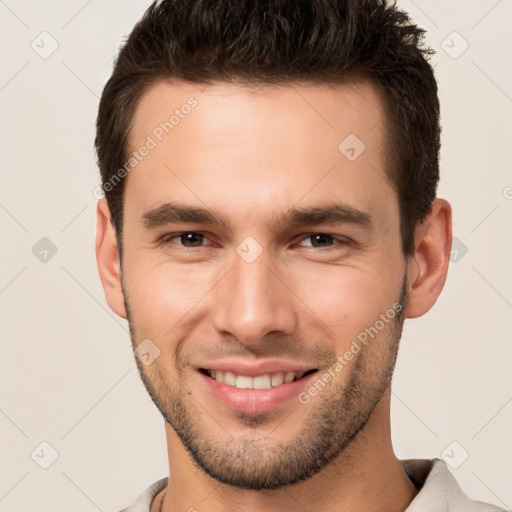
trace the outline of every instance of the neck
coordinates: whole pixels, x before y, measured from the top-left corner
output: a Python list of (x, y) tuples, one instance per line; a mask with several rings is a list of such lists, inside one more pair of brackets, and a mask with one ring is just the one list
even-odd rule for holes
[(357, 510), (387, 512), (398, 512), (406, 509), (418, 491), (408, 477), (392, 449), (389, 416), (390, 394), (389, 390), (377, 406), (365, 427), (338, 457), (314, 476), (297, 484), (279, 489), (263, 491), (251, 491), (234, 488), (214, 480), (194, 465), (193, 461), (172, 428), (166, 424), (166, 433), (170, 466), (168, 486), (154, 500), (151, 512), (172, 512), (178, 510), (207, 510), (211, 512), (228, 512), (241, 510), (255, 512), (263, 509), (269, 512), (298, 509), (337, 512)]

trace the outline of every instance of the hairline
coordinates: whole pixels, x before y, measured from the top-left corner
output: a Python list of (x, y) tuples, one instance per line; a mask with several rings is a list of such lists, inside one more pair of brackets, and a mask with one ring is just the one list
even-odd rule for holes
[[(163, 76), (154, 76), (149, 80), (142, 84), (138, 90), (130, 112), (129, 120), (125, 132), (125, 147), (122, 153), (126, 162), (131, 150), (137, 147), (133, 135), (135, 122), (141, 101), (148, 94), (151, 89), (160, 84), (166, 83), (172, 86), (177, 84), (201, 85), (208, 87), (224, 84), (236, 85), (247, 91), (263, 92), (281, 87), (310, 86), (325, 86), (336, 92), (345, 87), (353, 89), (359, 85), (368, 84), (376, 94), (383, 113), (382, 119), (377, 122), (383, 122), (383, 133), (385, 141), (382, 157), (385, 175), (380, 177), (389, 183), (394, 192), (398, 203), (401, 245), (404, 247), (402, 209), (400, 193), (397, 187), (397, 176), (400, 170), (396, 168), (401, 165), (398, 148), (396, 143), (397, 133), (396, 121), (394, 119), (389, 96), (384, 85), (370, 75), (356, 71), (352, 71), (338, 77), (326, 78), (307, 77), (305, 78), (286, 76), (280, 79), (269, 80), (264, 77), (254, 77), (250, 79), (236, 76), (201, 80), (188, 80), (178, 76), (169, 75)], [(121, 189), (118, 199), (120, 203), (119, 226), (115, 226), (120, 256), (122, 252), (122, 239), (124, 219), (125, 191), (128, 174), (120, 183)]]

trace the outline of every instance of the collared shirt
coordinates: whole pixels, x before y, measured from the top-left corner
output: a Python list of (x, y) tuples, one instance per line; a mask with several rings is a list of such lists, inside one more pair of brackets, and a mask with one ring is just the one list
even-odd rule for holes
[[(409, 459), (400, 461), (410, 479), (420, 490), (408, 507), (405, 512), (505, 512), (504, 509), (481, 502), (472, 500), (465, 495), (443, 460), (437, 459), (430, 460), (426, 459)], [(134, 503), (119, 512), (150, 512), (151, 503), (155, 497), (167, 484), (169, 478), (165, 477), (159, 480), (146, 489), (137, 499)]]

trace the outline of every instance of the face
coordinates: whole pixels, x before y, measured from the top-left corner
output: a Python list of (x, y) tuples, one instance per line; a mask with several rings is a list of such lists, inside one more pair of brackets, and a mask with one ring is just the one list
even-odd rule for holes
[(405, 261), (400, 247), (398, 196), (386, 178), (386, 134), (382, 105), (375, 90), (365, 83), (337, 87), (296, 85), (253, 89), (223, 83), (205, 87), (178, 82), (157, 84), (147, 91), (137, 108), (130, 151), (139, 151), (138, 160), (127, 177), (124, 199), (122, 289), (134, 347), (149, 347), (148, 365), (136, 359), (142, 379), (153, 401), (195, 461), (210, 476), (228, 484), (249, 489), (277, 488), (308, 478), (345, 451), (365, 426), (389, 387), (403, 322), (401, 310), (406, 297)]

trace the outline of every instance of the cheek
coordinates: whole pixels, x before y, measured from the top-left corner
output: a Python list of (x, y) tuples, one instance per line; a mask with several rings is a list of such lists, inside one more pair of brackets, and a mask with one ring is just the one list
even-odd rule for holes
[(125, 279), (128, 296), (135, 323), (147, 332), (151, 332), (155, 337), (161, 339), (171, 331), (186, 325), (189, 320), (200, 307), (200, 302), (203, 297), (205, 298), (212, 286), (211, 271), (207, 273), (206, 269), (189, 268), (166, 265), (144, 266), (140, 265), (132, 267), (133, 271), (125, 273)]
[(396, 298), (390, 290), (394, 290), (394, 286), (389, 283), (378, 274), (364, 271), (360, 268), (346, 267), (330, 267), (324, 268), (319, 267), (317, 272), (302, 272), (300, 278), (291, 276), (293, 284), (292, 288), (304, 305), (302, 319), (307, 323), (303, 326), (307, 329), (309, 323), (317, 325), (317, 329), (323, 325), (327, 331), (326, 335), (339, 334), (340, 338), (348, 343), (367, 327), (374, 324), (377, 319), (391, 307)]
[[(342, 343), (348, 343), (367, 327), (373, 325), (380, 315), (390, 308), (395, 300), (396, 276), (381, 268), (377, 268), (369, 262), (355, 266), (296, 262), (287, 266), (280, 277), (287, 287), (284, 291), (283, 299), (296, 313), (302, 329), (323, 332), (326, 339), (337, 338)], [(170, 263), (135, 261), (132, 255), (125, 273), (125, 282), (133, 320), (141, 332), (156, 339), (177, 338), (205, 326), (205, 320), (211, 317), (222, 298), (231, 295), (225, 287), (230, 285), (229, 280), (221, 282), (230, 266), (208, 264), (180, 265)]]

